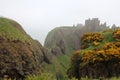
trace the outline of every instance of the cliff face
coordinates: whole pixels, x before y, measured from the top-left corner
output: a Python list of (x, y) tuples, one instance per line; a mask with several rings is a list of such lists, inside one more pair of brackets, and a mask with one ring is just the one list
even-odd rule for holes
[(6, 75), (12, 78), (25, 78), (26, 75), (35, 74), (41, 72), (41, 65), (40, 67), (41, 63), (45, 60), (45, 54), (44, 56), (45, 52), (44, 49), (38, 41), (34, 40), (28, 35), (27, 34), (19, 24), (12, 20), (4, 18), (0, 18), (0, 76), (3, 77)]
[(80, 36), (85, 32), (91, 32), (100, 31), (108, 28), (106, 25), (106, 23), (102, 24), (100, 24), (100, 22), (97, 18), (93, 18), (91, 21), (90, 19), (85, 21), (85, 25), (83, 26), (81, 25), (65, 27), (60, 27), (56, 28), (49, 32), (46, 38), (44, 46), (52, 50), (51, 51), (51, 52), (56, 55), (57, 54), (65, 54), (67, 50), (69, 50), (71, 48), (75, 50), (76, 50), (80, 49), (81, 45), (80, 47), (81, 40), (80, 42)]
[(81, 32), (80, 28), (76, 27), (60, 27), (56, 28), (48, 33), (48, 34), (46, 38), (44, 46), (52, 50), (51, 51), (51, 52), (56, 55), (59, 54), (65, 54), (69, 46), (70, 47), (74, 49), (78, 49), (81, 47), (77, 44), (80, 44), (80, 40), (79, 37), (81, 33)]

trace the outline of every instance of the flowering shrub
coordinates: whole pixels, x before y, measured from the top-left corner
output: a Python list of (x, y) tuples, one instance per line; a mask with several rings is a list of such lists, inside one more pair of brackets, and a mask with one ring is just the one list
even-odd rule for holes
[(84, 53), (82, 57), (83, 62), (90, 62), (94, 63), (96, 60), (96, 62), (103, 61), (109, 61), (109, 60), (117, 58), (120, 59), (120, 47), (117, 46), (120, 46), (120, 41), (118, 45), (118, 41), (117, 43), (108, 43), (104, 44), (101, 48), (97, 50), (98, 49), (92, 50), (91, 50), (84, 52)]
[(119, 29), (113, 32), (113, 39), (114, 37), (116, 41), (120, 41), (120, 29)]
[(93, 43), (94, 46), (98, 46), (99, 44), (99, 42), (95, 41)]
[(81, 48), (82, 49), (84, 49), (88, 47), (88, 45), (86, 44), (91, 43), (95, 46), (98, 46), (99, 44), (99, 42), (103, 41), (104, 37), (104, 36), (97, 32), (91, 32), (83, 34), (83, 36), (81, 36), (82, 43)]
[[(68, 72), (70, 76), (70, 77), (74, 77), (80, 79), (82, 78), (80, 77), (85, 77), (87, 76), (89, 78), (97, 78), (101, 77), (108, 78), (115, 76), (113, 77), (119, 77), (120, 75), (120, 30), (115, 30), (117, 31), (111, 32), (113, 31), (109, 32), (108, 31), (104, 33), (104, 37), (99, 33), (86, 33), (81, 37), (82, 43), (81, 48), (84, 50), (79, 51), (75, 51), (71, 59), (71, 66), (68, 71)], [(103, 40), (104, 38), (104, 42), (102, 42)], [(100, 45), (100, 46), (97, 45), (101, 44)], [(116, 43), (115, 41), (116, 39)], [(92, 44), (94, 45), (91, 45)], [(85, 49), (86, 48), (88, 49)]]
[(104, 36), (97, 32), (91, 32), (83, 34), (83, 37), (82, 35), (81, 40), (84, 42), (88, 42), (86, 43), (97, 41), (97, 42), (101, 42), (104, 38)]

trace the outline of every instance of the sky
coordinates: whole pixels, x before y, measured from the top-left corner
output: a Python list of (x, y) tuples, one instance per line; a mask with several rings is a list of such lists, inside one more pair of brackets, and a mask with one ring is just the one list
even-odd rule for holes
[(100, 18), (98, 19), (102, 22), (107, 22), (108, 25), (116, 24), (118, 27), (120, 24), (120, 0), (0, 0), (0, 16), (9, 18), (14, 20), (18, 22), (29, 35), (33, 38), (39, 40), (43, 45), (47, 33), (56, 27), (63, 26), (71, 26), (74, 24), (80, 23), (84, 24), (85, 20), (85, 19), (92, 18)]

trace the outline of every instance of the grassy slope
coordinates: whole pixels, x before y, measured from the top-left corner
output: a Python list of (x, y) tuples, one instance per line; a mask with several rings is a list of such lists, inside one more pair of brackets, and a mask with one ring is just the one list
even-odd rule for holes
[(44, 63), (43, 65), (43, 69), (45, 69), (42, 71), (47, 72), (48, 72), (54, 75), (54, 77), (56, 73), (59, 72), (61, 76), (65, 76), (64, 77), (66, 76), (66, 72), (70, 65), (70, 59), (72, 55), (73, 50), (70, 48), (69, 47), (69, 52), (68, 50), (66, 55), (62, 55), (55, 57), (57, 56), (53, 56), (52, 59), (53, 64), (52, 62), (52, 64), (48, 64)]
[[(6, 39), (4, 40), (8, 39), (12, 41), (13, 40), (19, 40), (23, 42), (27, 40), (28, 40), (28, 36), (26, 35), (20, 30), (16, 27), (15, 28), (14, 24), (11, 24), (11, 22), (16, 23), (17, 25), (17, 23), (11, 20), (4, 18), (0, 18), (0, 36), (4, 38), (2, 39)], [(18, 24), (18, 26), (19, 26), (19, 25)]]

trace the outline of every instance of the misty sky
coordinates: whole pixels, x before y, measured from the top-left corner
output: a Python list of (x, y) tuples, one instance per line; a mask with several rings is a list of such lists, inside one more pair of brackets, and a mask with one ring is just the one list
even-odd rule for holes
[(63, 26), (72, 26), (73, 24), (82, 23), (84, 24), (84, 20), (89, 18), (93, 18), (97, 17), (102, 21), (100, 22), (104, 22), (106, 21), (108, 25), (117, 24), (115, 25), (120, 25), (120, 0), (0, 0), (0, 16), (7, 17), (12, 19), (20, 23), (27, 33), (31, 35), (33, 38), (39, 40), (43, 45), (44, 40), (46, 36), (49, 31), (56, 27)]

